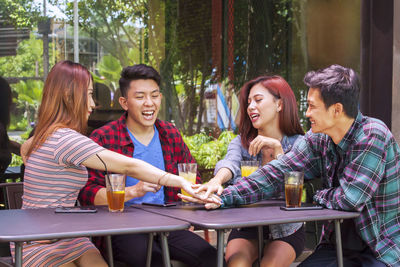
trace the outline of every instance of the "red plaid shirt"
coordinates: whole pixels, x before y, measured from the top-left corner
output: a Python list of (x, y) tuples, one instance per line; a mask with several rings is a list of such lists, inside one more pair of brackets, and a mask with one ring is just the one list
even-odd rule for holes
[[(160, 142), (162, 147), (165, 169), (168, 173), (178, 174), (177, 163), (191, 162), (195, 163), (195, 159), (191, 155), (190, 151), (184, 142), (177, 128), (171, 123), (159, 120), (156, 120), (155, 125), (159, 133)], [(127, 113), (125, 113), (117, 120), (109, 123), (100, 128), (93, 131), (90, 137), (94, 141), (105, 148), (127, 156), (132, 157), (134, 150), (134, 146), (127, 130), (126, 119)], [(95, 196), (100, 189), (105, 187), (105, 172), (88, 168), (89, 178), (86, 184), (81, 190), (79, 196), (79, 200), (82, 205), (93, 205)], [(180, 192), (180, 188), (168, 187), (164, 186), (165, 199), (167, 202), (180, 201), (176, 194)], [(201, 179), (197, 171), (196, 183), (201, 183)]]

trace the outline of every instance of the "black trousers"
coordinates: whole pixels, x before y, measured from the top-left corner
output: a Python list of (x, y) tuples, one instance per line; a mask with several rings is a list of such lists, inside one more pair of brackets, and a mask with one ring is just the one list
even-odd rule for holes
[[(336, 246), (329, 244), (320, 244), (313, 253), (300, 264), (299, 267), (336, 267), (337, 263)], [(343, 249), (343, 265), (346, 267), (385, 267), (386, 265), (382, 262), (376, 259), (372, 251), (368, 248), (364, 249), (366, 250), (360, 252), (352, 250)]]
[[(168, 238), (168, 245), (171, 259), (180, 261), (191, 267), (207, 267), (216, 266), (217, 256), (217, 250), (202, 238), (193, 232), (186, 230), (170, 232)], [(148, 234), (133, 234), (131, 235), (122, 235), (112, 236), (113, 255), (115, 260), (123, 262), (129, 266), (136, 266), (140, 267), (145, 266), (146, 261), (148, 238)], [(151, 266), (154, 267), (163, 266), (163, 262), (161, 244), (161, 240), (156, 236), (153, 243), (152, 260)]]

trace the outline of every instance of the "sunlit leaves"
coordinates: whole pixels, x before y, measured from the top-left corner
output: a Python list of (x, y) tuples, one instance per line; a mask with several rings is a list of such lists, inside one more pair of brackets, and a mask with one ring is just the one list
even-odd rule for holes
[(219, 160), (223, 159), (227, 151), (227, 148), (232, 139), (236, 137), (234, 133), (230, 131), (223, 131), (217, 140), (203, 133), (192, 135), (194, 136), (183, 136), (183, 138), (190, 151), (192, 155), (196, 160), (200, 168), (207, 169), (214, 168), (216, 164)]
[(24, 27), (31, 28), (33, 27), (34, 23), (40, 17), (40, 12), (37, 6), (35, 5), (33, 0), (0, 0), (0, 19), (12, 24), (18, 28)]

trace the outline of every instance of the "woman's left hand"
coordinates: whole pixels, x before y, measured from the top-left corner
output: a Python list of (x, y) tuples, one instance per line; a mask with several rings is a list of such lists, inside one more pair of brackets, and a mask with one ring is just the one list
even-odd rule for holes
[(248, 151), (251, 156), (256, 156), (262, 149), (264, 150), (268, 150), (272, 149), (274, 153), (274, 158), (278, 154), (283, 152), (280, 141), (274, 138), (267, 137), (265, 136), (259, 135), (251, 141), (249, 147)]

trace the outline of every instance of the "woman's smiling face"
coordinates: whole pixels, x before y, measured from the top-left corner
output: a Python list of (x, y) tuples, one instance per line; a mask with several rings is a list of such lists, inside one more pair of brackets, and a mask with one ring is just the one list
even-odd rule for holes
[(247, 112), (250, 119), (254, 128), (259, 129), (271, 125), (279, 119), (279, 113), (281, 109), (281, 100), (277, 99), (264, 87), (259, 83), (251, 87), (248, 99), (248, 103)]

